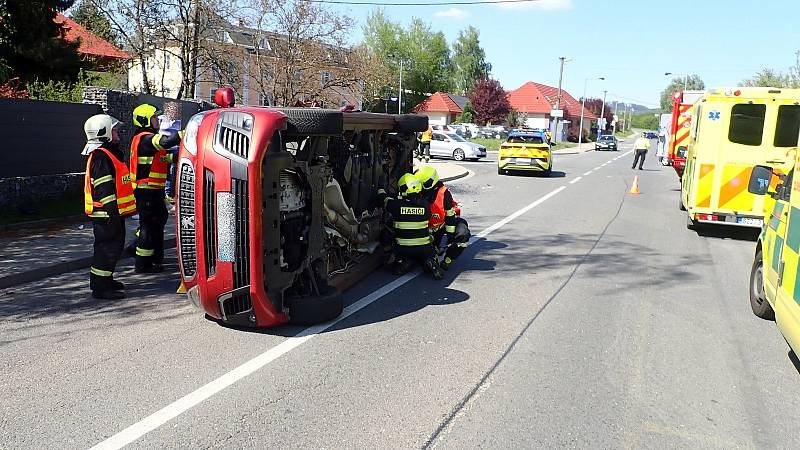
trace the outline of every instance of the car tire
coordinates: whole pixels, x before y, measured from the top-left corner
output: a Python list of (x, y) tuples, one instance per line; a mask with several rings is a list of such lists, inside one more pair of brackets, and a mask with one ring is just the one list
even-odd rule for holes
[(428, 121), (428, 117), (423, 115), (407, 114), (409, 115), (400, 115), (395, 117), (395, 131), (401, 133), (423, 132), (427, 130), (429, 122)]
[(498, 175), (506, 175), (508, 171), (501, 169), (499, 166), (497, 170)]
[(466, 157), (465, 158), (465, 153), (462, 149), (458, 148), (453, 151), (453, 159), (457, 161), (464, 161)]
[(682, 198), (682, 194), (680, 194), (679, 197), (679, 210), (681, 211), (685, 211), (687, 210), (683, 202)]
[(301, 135), (341, 135), (343, 131), (343, 113), (335, 110), (329, 110), (305, 108), (273, 108), (283, 113), (288, 117), (288, 121), (287, 133)]
[(694, 220), (689, 216), (687, 214), (687, 219), (686, 228), (690, 230), (696, 231), (698, 227), (699, 223), (695, 220)]
[(756, 253), (751, 271), (749, 289), (751, 309), (757, 317), (767, 320), (774, 321), (775, 317), (774, 311), (767, 300), (764, 292), (763, 275), (763, 262), (762, 251), (759, 249)]
[(342, 295), (339, 291), (332, 287), (328, 286), (320, 295), (316, 296), (292, 297), (288, 303), (289, 311), (290, 323), (297, 325), (311, 325), (329, 321), (334, 319), (340, 315), (344, 308)]

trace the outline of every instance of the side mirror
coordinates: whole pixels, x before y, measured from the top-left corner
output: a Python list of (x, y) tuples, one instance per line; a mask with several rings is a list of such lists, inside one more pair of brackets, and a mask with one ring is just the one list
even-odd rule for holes
[(676, 153), (678, 157), (684, 158), (686, 157), (688, 150), (689, 149), (685, 146), (679, 146)]
[(748, 187), (748, 192), (758, 195), (764, 195), (768, 192), (773, 172), (772, 168), (767, 166), (755, 166), (750, 177)]

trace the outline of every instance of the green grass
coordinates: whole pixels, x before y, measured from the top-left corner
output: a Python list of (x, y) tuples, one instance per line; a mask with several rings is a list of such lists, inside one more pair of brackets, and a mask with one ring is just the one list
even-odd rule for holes
[(16, 208), (10, 208), (4, 211), (0, 215), (0, 225), (6, 225), (39, 220), (73, 216), (83, 214), (83, 194), (79, 193), (57, 199), (50, 199), (25, 205), (33, 211), (30, 213), (22, 213)]
[(619, 131), (615, 133), (615, 136), (618, 138), (625, 138), (630, 136), (634, 134), (634, 131), (629, 130), (627, 131)]
[(487, 151), (498, 151), (501, 143), (505, 141), (502, 139), (490, 139), (478, 138), (474, 138), (469, 140), (469, 141), (486, 147)]
[(550, 148), (554, 151), (575, 147), (577, 146), (577, 143), (569, 142), (560, 142)]

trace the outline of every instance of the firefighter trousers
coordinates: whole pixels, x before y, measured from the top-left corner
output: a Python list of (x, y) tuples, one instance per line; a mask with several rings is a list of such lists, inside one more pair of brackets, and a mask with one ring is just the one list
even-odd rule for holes
[(92, 263), (90, 270), (90, 287), (92, 291), (102, 292), (114, 289), (113, 274), (117, 262), (122, 254), (125, 238), (125, 219), (119, 216), (114, 216), (106, 218), (91, 218), (93, 228), (94, 240)]
[(163, 262), (164, 248), (164, 230), (168, 217), (168, 213), (165, 202), (165, 194), (163, 190), (138, 189), (134, 192), (139, 216), (139, 234), (137, 239), (135, 265), (137, 269), (143, 269)]
[[(465, 219), (458, 217), (456, 221), (456, 229), (451, 243), (448, 239), (447, 248), (445, 252), (445, 257), (450, 258), (450, 260), (454, 260), (458, 258), (467, 246), (471, 235), (468, 225)], [(442, 242), (446, 235), (445, 228), (443, 227), (434, 233), (434, 244), (437, 250), (441, 247)]]

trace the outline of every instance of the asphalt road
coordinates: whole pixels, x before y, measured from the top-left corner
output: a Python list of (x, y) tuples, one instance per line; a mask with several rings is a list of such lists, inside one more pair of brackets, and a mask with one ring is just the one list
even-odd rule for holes
[[(630, 141), (618, 152), (594, 152), (556, 157), (554, 177), (498, 176), (494, 164), (465, 163), (475, 174), (451, 185), (477, 238), (441, 283), (415, 273), (398, 279), (386, 272), (377, 272), (347, 293), (349, 316), (330, 326), (247, 332), (218, 326), (175, 295), (175, 271), (156, 277), (135, 276), (129, 268), (119, 277), (130, 285), (128, 298), (120, 302), (91, 301), (82, 271), (0, 292), (0, 449), (87, 448), (99, 443), (110, 449), (129, 442), (131, 448), (692, 448), (799, 448), (800, 372), (774, 324), (755, 318), (748, 307), (747, 284), (754, 246), (752, 233), (697, 233), (686, 230), (684, 213), (678, 211), (678, 185), (674, 172), (649, 158), (643, 171), (631, 170)], [(640, 177), (641, 196), (625, 194), (635, 174)]]

